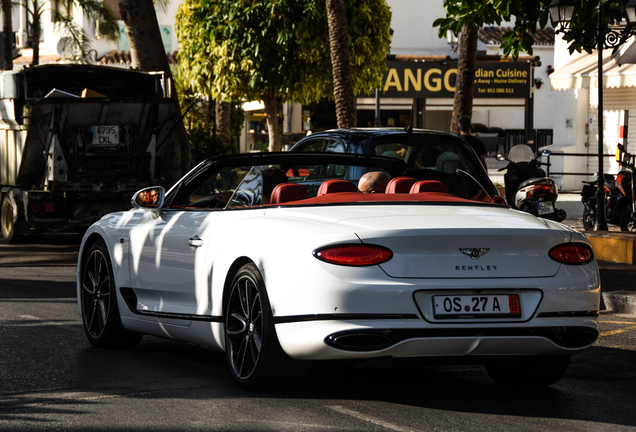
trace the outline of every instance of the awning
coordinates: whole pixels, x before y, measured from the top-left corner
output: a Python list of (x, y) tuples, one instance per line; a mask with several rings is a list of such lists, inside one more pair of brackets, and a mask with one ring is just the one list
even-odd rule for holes
[(264, 108), (264, 103), (261, 101), (249, 101), (251, 102), (247, 102), (243, 103), (242, 107), (244, 111), (252, 111), (263, 110)]
[[(598, 56), (595, 51), (593, 54), (581, 53), (575, 53), (572, 57), (570, 61), (550, 75), (551, 87), (554, 90), (564, 90), (578, 88), (583, 88), (598, 87)], [(612, 57), (612, 50), (608, 49), (603, 51), (603, 88), (632, 87), (636, 86), (636, 64), (625, 64), (620, 67)]]
[(618, 65), (622, 65), (632, 63), (636, 63), (636, 43), (634, 43), (636, 39), (632, 36), (633, 37), (628, 38), (624, 44), (620, 46), (616, 53), (613, 56), (615, 60)]

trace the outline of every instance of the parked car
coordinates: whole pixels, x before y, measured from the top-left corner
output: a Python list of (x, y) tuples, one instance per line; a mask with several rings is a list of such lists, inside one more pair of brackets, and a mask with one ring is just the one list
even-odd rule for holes
[[(317, 132), (302, 139), (291, 148), (291, 152), (319, 152), (365, 154), (401, 159), (407, 163), (407, 174), (419, 180), (430, 179), (439, 180), (447, 184), (453, 194), (462, 195), (468, 174), (476, 179), (490, 196), (498, 196), (498, 192), (476, 154), (470, 146), (458, 136), (442, 132), (418, 129), (386, 128), (353, 128), (351, 129), (339, 129)], [(471, 191), (475, 193), (482, 193), (481, 188), (472, 180)]]
[[(600, 299), (599, 272), (586, 236), (561, 224), (535, 217), (485, 199), (469, 199), (475, 186), (468, 183), (462, 197), (452, 193), (454, 178), (448, 183), (407, 177), (414, 169), (403, 159), (351, 154), (287, 152), (223, 156), (203, 161), (167, 192), (161, 187), (144, 188), (131, 197), (132, 210), (109, 214), (90, 227), (83, 238), (79, 253), (77, 288), (78, 306), (87, 338), (94, 346), (111, 348), (134, 347), (145, 333), (179, 340), (226, 352), (232, 377), (245, 389), (266, 389), (300, 381), (311, 360), (343, 360), (360, 361), (396, 358), (481, 363), (496, 382), (518, 386), (551, 384), (562, 378), (571, 356), (594, 343), (598, 336), (596, 324)], [(391, 179), (385, 193), (359, 193), (355, 184), (363, 172), (383, 172)]]

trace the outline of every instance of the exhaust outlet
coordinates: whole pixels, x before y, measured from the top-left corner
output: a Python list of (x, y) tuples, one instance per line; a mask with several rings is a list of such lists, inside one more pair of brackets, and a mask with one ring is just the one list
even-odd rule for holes
[(599, 334), (597, 330), (589, 328), (579, 327), (569, 327), (562, 330), (562, 331), (558, 338), (559, 345), (570, 348), (581, 348), (590, 345), (595, 342)]
[(393, 344), (392, 340), (389, 336), (387, 331), (364, 332), (356, 331), (354, 332), (343, 332), (334, 334), (327, 337), (324, 341), (330, 346), (342, 350), (359, 352), (380, 350)]

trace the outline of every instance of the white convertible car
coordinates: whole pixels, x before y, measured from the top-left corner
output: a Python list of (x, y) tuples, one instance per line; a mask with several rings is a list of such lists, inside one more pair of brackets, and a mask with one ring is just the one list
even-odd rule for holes
[[(107, 215), (86, 232), (80, 249), (77, 285), (78, 305), (89, 342), (98, 347), (120, 348), (136, 346), (143, 334), (172, 338), (226, 352), (232, 375), (244, 389), (266, 389), (299, 379), (310, 360), (364, 360), (403, 358), (484, 364), (491, 377), (500, 384), (549, 385), (561, 379), (572, 355), (593, 344), (598, 336), (596, 322), (601, 297), (598, 267), (586, 236), (563, 225), (511, 209), (481, 188), (469, 169), (475, 164), (474, 154), (452, 146), (423, 146), (407, 151), (435, 154), (417, 156), (421, 163), (410, 168), (402, 158), (326, 153), (275, 153), (235, 155), (209, 159), (196, 167), (166, 193), (161, 187), (146, 188), (132, 197), (132, 210)], [(367, 171), (381, 171), (391, 179), (384, 193), (360, 193), (356, 181)]]

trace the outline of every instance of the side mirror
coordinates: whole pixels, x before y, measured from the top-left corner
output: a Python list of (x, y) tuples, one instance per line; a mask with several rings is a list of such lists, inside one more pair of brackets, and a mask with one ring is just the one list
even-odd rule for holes
[(496, 160), (500, 161), (504, 161), (505, 159), (505, 157), (501, 154), (497, 154), (496, 159)]
[(541, 155), (544, 156), (549, 156), (551, 155), (551, 151), (546, 149), (542, 151)]
[(161, 213), (161, 209), (165, 200), (165, 189), (159, 185), (142, 189), (136, 192), (131, 199), (131, 204), (134, 209), (139, 209), (152, 210), (155, 217), (158, 217)]

